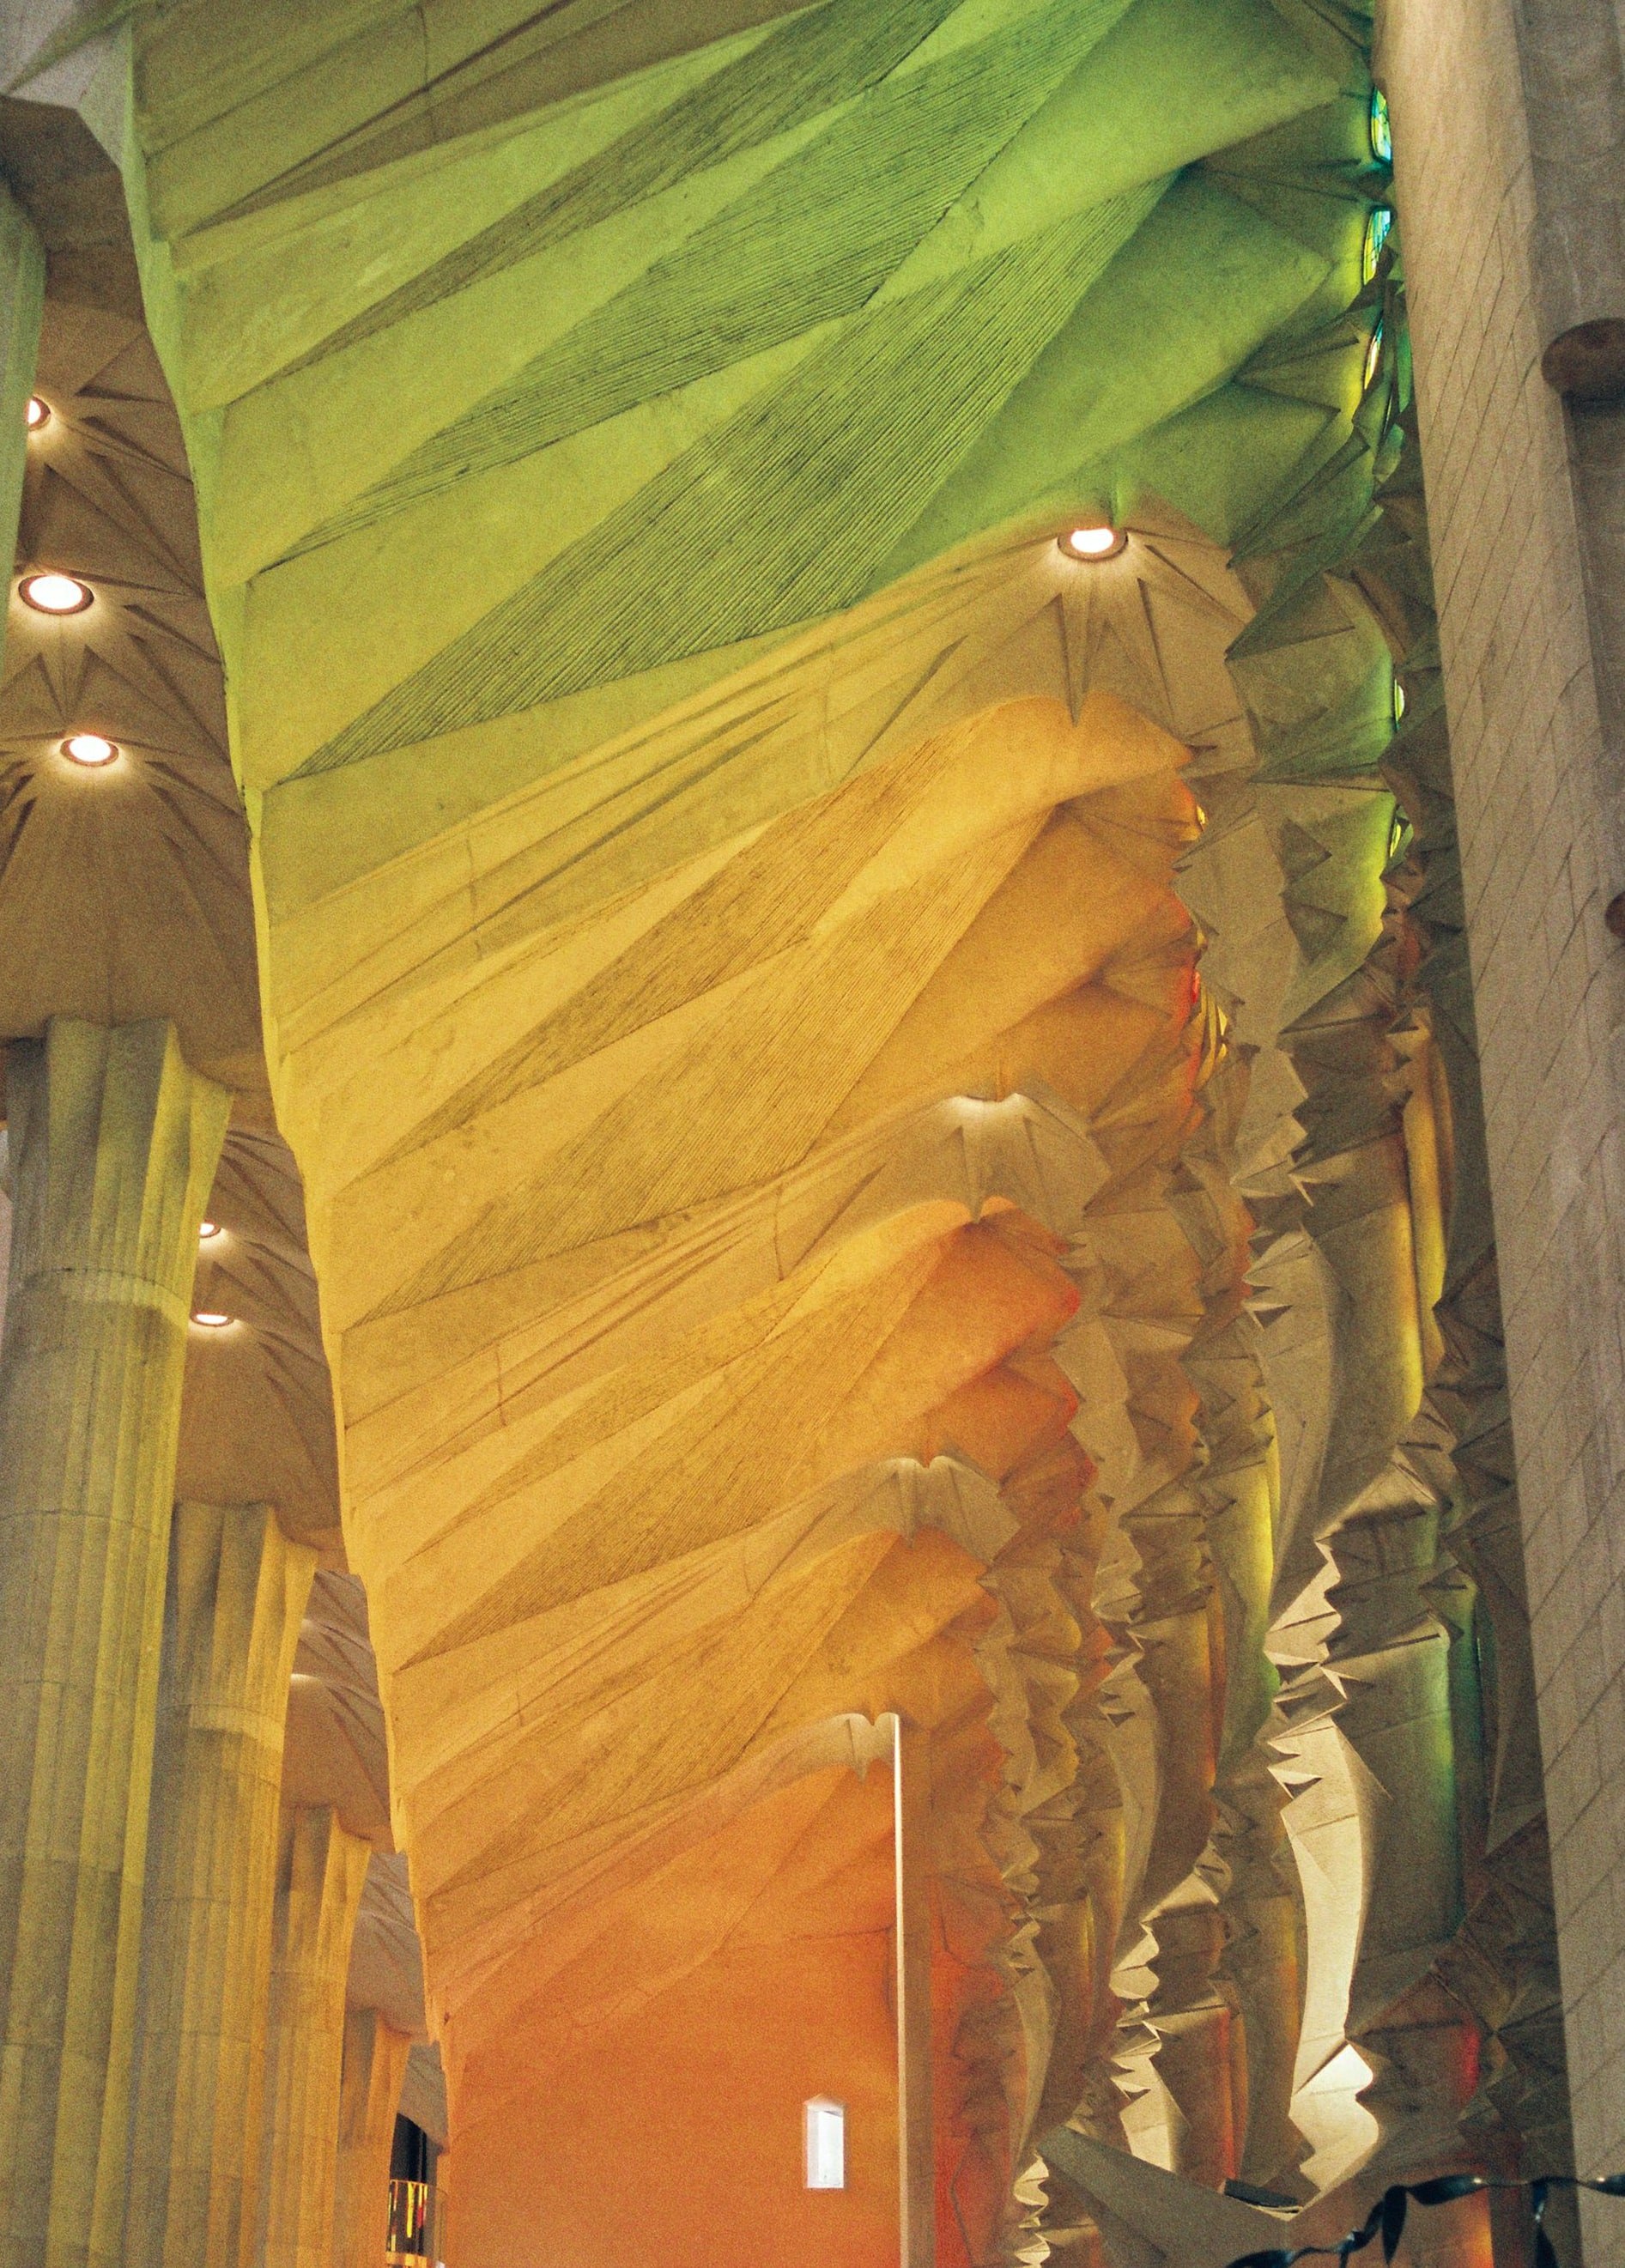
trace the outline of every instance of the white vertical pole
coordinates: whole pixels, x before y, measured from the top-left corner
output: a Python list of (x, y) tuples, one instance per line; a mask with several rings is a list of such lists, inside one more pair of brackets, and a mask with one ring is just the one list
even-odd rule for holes
[(935, 2268), (935, 2203), (930, 2021), (932, 1926), (930, 1891), (930, 1738), (929, 1731), (893, 1716), (894, 1773), (896, 1984), (899, 2094), (901, 2268)]

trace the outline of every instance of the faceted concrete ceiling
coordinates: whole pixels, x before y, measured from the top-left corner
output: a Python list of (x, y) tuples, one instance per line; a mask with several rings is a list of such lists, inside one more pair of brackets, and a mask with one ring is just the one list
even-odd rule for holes
[[(967, 2268), (1199, 2224), (1038, 2146), (1061, 2124), (1210, 2192), (1236, 2176), (1337, 2217), (1342, 2183), (1435, 2160), (1464, 2130), (1548, 2127), (1539, 1774), (1514, 1707), (1527, 1647), (1495, 1460), (1494, 1299), (1404, 320), (1361, 11), (1333, 0), (648, 0), (321, 5), (179, 0), (50, 66), (122, 166), (151, 333), (180, 417), (250, 851), (269, 1096), (300, 1174), (339, 1433), (343, 1554), (364, 1588), (387, 1735), (392, 1836), (406, 1857), (450, 2102), (458, 2268), (620, 2261), (890, 2263), (898, 2220), (893, 1715), (926, 1760), (904, 1864), (932, 1939), (930, 2049), (902, 2088), (904, 2124), (927, 2102), (938, 2259)], [(800, 2106), (822, 2095), (848, 2104), (849, 2186), (838, 2202), (803, 2189)], [(1056, 536), (1103, 522), (1128, 542), (1099, 563), (1067, 556)], [(20, 563), (80, 571), (67, 534)]]

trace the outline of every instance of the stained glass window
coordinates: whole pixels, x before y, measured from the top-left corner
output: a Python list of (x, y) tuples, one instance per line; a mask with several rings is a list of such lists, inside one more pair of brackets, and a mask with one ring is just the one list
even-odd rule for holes
[(1382, 250), (1391, 232), (1393, 217), (1392, 207), (1379, 204), (1370, 210), (1365, 229), (1362, 262), (1362, 276), (1364, 283), (1371, 283), (1376, 276)]
[(1381, 90), (1374, 86), (1371, 91), (1369, 113), (1369, 134), (1372, 155), (1378, 161), (1386, 164), (1391, 162), (1393, 150), (1391, 123), (1387, 101)]

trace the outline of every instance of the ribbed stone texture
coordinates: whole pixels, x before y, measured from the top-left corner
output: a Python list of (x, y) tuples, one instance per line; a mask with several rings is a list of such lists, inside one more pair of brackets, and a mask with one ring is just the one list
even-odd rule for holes
[[(1576, 2161), (1588, 2173), (1625, 2168), (1625, 958), (1603, 915), (1625, 878), (1625, 770), (1621, 767), (1625, 463), (1618, 406), (1569, 412), (1540, 373), (1553, 291), (1570, 272), (1552, 267), (1554, 235), (1571, 225), (1594, 233), (1584, 260), (1602, 262), (1615, 243), (1618, 13), (1607, 0), (1384, 0), (1376, 60), (1393, 107), (1396, 186), (1409, 294), (1496, 1221), (1561, 1965)], [(1588, 2200), (1584, 2210), (1588, 2268), (1625, 2262), (1625, 2216), (1613, 2201)], [(1587, 188), (1612, 171), (1607, 199)]]
[(124, 2204), (126, 2142), (165, 1567), (190, 1293), (200, 1220), (224, 1131), (230, 1096), (186, 1067), (169, 1025), (153, 1021), (111, 1029), (55, 1018), (42, 1041), (13, 1043), (7, 1058), (7, 1101), (15, 1211), (4, 1341), (0, 1355), (0, 2263), (6, 2268), (72, 2268), (118, 2258)]
[(236, 2268), (252, 2257), (258, 2155), (246, 2146), (261, 2122), (276, 1867), (278, 1813), (289, 1675), (315, 1562), (314, 1550), (289, 1542), (270, 1507), (180, 1503), (174, 1509), (156, 1759), (126, 2258), (127, 2268)]
[(371, 1855), (371, 1845), (342, 1828), (331, 1807), (284, 1809), (280, 1825), (265, 2119), (266, 2172), (262, 2212), (264, 2268), (332, 2268), (335, 2227), (335, 2188), (345, 2021), (345, 1989), (354, 1924)]
[(349, 2011), (344, 2026), (335, 2231), (332, 2256), (335, 2268), (378, 2268), (386, 2238), (391, 2152), (396, 2116), (411, 2038), (391, 2027), (376, 2007)]

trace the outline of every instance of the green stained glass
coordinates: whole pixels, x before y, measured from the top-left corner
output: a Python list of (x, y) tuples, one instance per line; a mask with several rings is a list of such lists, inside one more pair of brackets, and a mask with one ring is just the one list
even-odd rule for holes
[(1365, 354), (1363, 374), (1363, 390), (1369, 389), (1378, 372), (1380, 362), (1384, 332), (1383, 324), (1379, 320), (1373, 328)]
[(1406, 694), (1402, 682), (1396, 676), (1393, 687), (1393, 715), (1396, 729), (1403, 718), (1406, 707)]
[(1372, 87), (1369, 112), (1369, 135), (1372, 155), (1379, 163), (1391, 163), (1393, 151), (1391, 121), (1386, 98), (1379, 88)]
[(1392, 208), (1379, 204), (1371, 210), (1367, 219), (1362, 256), (1362, 278), (1364, 283), (1370, 284), (1376, 276), (1381, 253), (1392, 229), (1393, 217)]

